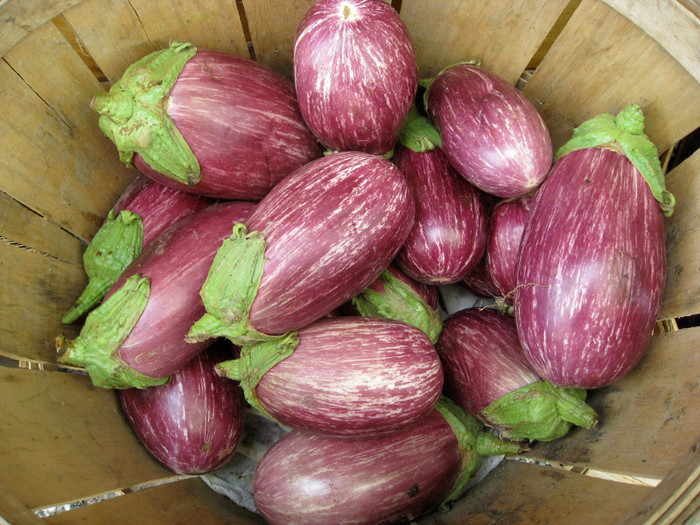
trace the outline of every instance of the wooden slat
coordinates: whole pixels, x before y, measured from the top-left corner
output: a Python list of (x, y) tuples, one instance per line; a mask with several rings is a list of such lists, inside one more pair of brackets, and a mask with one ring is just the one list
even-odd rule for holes
[(514, 84), (535, 54), (567, 4), (569, 0), (561, 0), (512, 2), (500, 9), (491, 4), (475, 0), (455, 0), (435, 2), (426, 2), (422, 0), (402, 0), (401, 14), (413, 38), (419, 63), (420, 76), (425, 77), (433, 76), (445, 66), (474, 57), (480, 57), (483, 67), (501, 76)]
[(663, 303), (659, 314), (659, 318), (674, 318), (700, 313), (700, 268), (698, 264), (698, 253), (700, 253), (700, 200), (695, 196), (700, 195), (700, 151), (697, 151), (668, 174), (666, 180), (668, 189), (676, 196), (677, 202), (674, 213), (666, 222), (667, 270), (667, 277)]
[(218, 525), (260, 525), (265, 522), (257, 515), (238, 507), (225, 497), (216, 493), (196, 477), (185, 480), (149, 488), (51, 516), (43, 520), (50, 525), (72, 525), (76, 523), (87, 523), (105, 525), (141, 524), (158, 525), (195, 524)]
[(641, 361), (629, 374), (610, 386), (593, 391), (589, 394), (589, 403), (599, 413), (600, 423), (592, 430), (575, 429), (562, 439), (535, 445), (527, 456), (600, 471), (644, 478), (663, 479), (671, 472), (677, 462), (698, 439), (700, 426), (700, 351), (700, 328), (690, 328), (655, 336)]
[[(700, 86), (690, 74), (650, 37), (622, 15), (604, 3), (596, 0), (583, 0), (523, 90), (526, 95), (534, 103), (548, 124), (556, 149), (569, 139), (574, 128), (587, 119), (604, 112), (616, 113), (632, 102), (639, 104), (645, 112), (647, 133), (662, 153), (700, 125)], [(697, 44), (691, 41), (686, 44), (697, 49)]]
[(0, 482), (0, 523), (3, 519), (8, 523), (15, 525), (40, 525), (44, 522), (38, 517), (33, 512), (20, 502), (8, 487)]
[(25, 370), (0, 367), (0, 397), (3, 401), (3, 408), (0, 412), (0, 482), (11, 488), (16, 497), (29, 508), (42, 507), (80, 499), (95, 494), (129, 487), (136, 484), (173, 475), (152, 459), (123, 419), (115, 392), (94, 388), (88, 377), (69, 373)]

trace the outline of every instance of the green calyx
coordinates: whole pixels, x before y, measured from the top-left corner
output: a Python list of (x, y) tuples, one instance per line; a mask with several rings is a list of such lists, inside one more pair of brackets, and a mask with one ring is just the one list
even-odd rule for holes
[(118, 214), (111, 210), (106, 220), (84, 252), (83, 258), (84, 268), (89, 280), (88, 284), (71, 308), (64, 315), (60, 320), (66, 324), (70, 324), (98, 304), (124, 270), (141, 253), (143, 241), (143, 224), (140, 216), (127, 210), (123, 210)]
[(242, 346), (239, 358), (219, 363), (215, 368), (218, 375), (239, 381), (245, 397), (249, 404), (265, 415), (271, 417), (260, 403), (256, 394), (256, 387), (266, 372), (278, 363), (291, 356), (299, 343), (297, 332), (291, 332), (273, 340), (248, 343)]
[(381, 292), (368, 288), (352, 299), (352, 303), (362, 316), (371, 317), (378, 317), (398, 320), (414, 326), (423, 331), (430, 339), (434, 345), (437, 341), (443, 326), (438, 311), (430, 307), (422, 297), (410, 286), (385, 269), (380, 276), (385, 292)]
[(399, 135), (398, 143), (416, 152), (423, 153), (442, 147), (441, 137), (439, 132), (426, 116), (420, 114), (418, 108), (414, 105)]
[(451, 502), (458, 498), (467, 483), (478, 470), (486, 456), (492, 456), (508, 454), (516, 454), (522, 450), (521, 446), (515, 442), (504, 441), (488, 433), (480, 421), (463, 410), (449, 398), (442, 396), (435, 407), (450, 425), (459, 442), (462, 460), (462, 472), (451, 492), (443, 501), (440, 506), (441, 511), (447, 510)]
[(256, 297), (262, 278), (265, 259), (266, 242), (260, 230), (248, 233), (247, 228), (243, 223), (237, 223), (233, 229), (232, 235), (223, 242), (214, 259), (200, 293), (207, 313), (194, 323), (186, 337), (187, 342), (196, 342), (215, 337), (227, 337), (234, 345), (241, 346), (248, 342), (275, 339), (280, 336), (272, 336), (258, 332), (248, 325), (250, 309)]
[(596, 413), (585, 401), (587, 393), (584, 389), (558, 387), (544, 380), (540, 380), (505, 395), (491, 403), (480, 412), (481, 419), (496, 429), (502, 437), (513, 440), (550, 441), (564, 436), (574, 424), (589, 430), (596, 425), (598, 418)]
[(435, 79), (447, 70), (453, 67), (463, 65), (469, 65), (479, 67), (481, 66), (481, 60), (478, 56), (473, 58), (448, 65), (438, 72), (438, 74), (434, 77), (419, 79), (419, 86), (424, 88), (423, 100), (423, 104), (425, 111), (428, 111), (428, 105), (429, 91), (432, 84)]
[(119, 350), (145, 309), (150, 293), (150, 282), (148, 278), (137, 274), (128, 278), (122, 287), (117, 290), (105, 301), (88, 315), (80, 334), (75, 340), (69, 340), (60, 334), (56, 339), (57, 359), (60, 363), (85, 368), (95, 386), (108, 389), (141, 388), (161, 385), (167, 382), (169, 378), (156, 378), (145, 375), (133, 369), (123, 361), (119, 355)]
[(111, 87), (108, 93), (98, 93), (91, 102), (91, 108), (99, 114), (99, 125), (104, 134), (117, 146), (121, 161), (132, 167), (133, 153), (138, 153), (155, 170), (181, 183), (193, 186), (202, 178), (198, 160), (168, 114), (168, 101), (169, 95), (184, 66), (197, 52), (196, 47), (189, 43), (175, 42), (168, 48), (151, 53), (127, 68), (120, 80)]
[(675, 204), (675, 197), (665, 188), (665, 178), (660, 162), (657, 148), (644, 133), (644, 118), (641, 108), (635, 104), (631, 104), (620, 112), (615, 117), (605, 112), (583, 123), (575, 129), (571, 139), (558, 150), (555, 156), (554, 161), (575, 150), (596, 147), (608, 147), (620, 152), (628, 158), (642, 175), (648, 184), (664, 215), (668, 216), (672, 215)]

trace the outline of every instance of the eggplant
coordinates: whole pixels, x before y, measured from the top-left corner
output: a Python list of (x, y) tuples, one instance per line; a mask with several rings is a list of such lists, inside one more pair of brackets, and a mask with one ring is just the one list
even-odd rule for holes
[(234, 350), (228, 342), (221, 340), (198, 354), (177, 371), (166, 384), (143, 389), (133, 388), (118, 390), (118, 396), (126, 419), (147, 451), (164, 466), (175, 473), (193, 475), (211, 472), (223, 466), (234, 453), (243, 436), (245, 403), (243, 392), (239, 384), (219, 376), (215, 371), (215, 364), (234, 358)]
[(257, 203), (241, 201), (231, 201), (212, 204), (182, 218), (161, 233), (124, 271), (109, 291), (100, 305), (89, 314), (78, 337), (70, 341), (61, 334), (56, 339), (59, 362), (85, 368), (96, 386), (106, 388), (140, 388), (163, 384), (192, 357), (210, 345), (214, 340), (192, 343), (184, 340), (191, 324), (205, 313), (199, 292), (218, 249), (230, 233), (232, 224), (247, 220), (254, 210)]
[(482, 258), (477, 264), (459, 283), (463, 287), (480, 297), (489, 298), (499, 296), (499, 292), (489, 273), (486, 263), (485, 258)]
[(378, 156), (362, 152), (341, 152), (312, 161), (286, 178), (261, 201), (245, 225), (238, 225), (219, 251), (202, 289), (202, 296), (208, 314), (193, 326), (188, 338), (193, 341), (222, 336), (228, 337), (234, 344), (241, 345), (249, 340), (262, 340), (296, 330), (324, 316), (350, 299), (371, 284), (391, 262), (404, 242), (412, 225), (415, 210), (413, 196), (401, 172), (389, 161)]
[(270, 525), (318, 525), (353, 524), (382, 525), (408, 522), (436, 508), (447, 509), (476, 471), (486, 456), (518, 453), (519, 447), (515, 442), (504, 442), (483, 431), (483, 426), (444, 396), (428, 415), (412, 426), (384, 436), (359, 440), (345, 440), (292, 431), (270, 447), (261, 460), (254, 474), (253, 486), (255, 506)]
[(294, 42), (294, 79), (300, 109), (306, 123), (321, 143), (330, 151), (361, 151), (381, 155), (391, 152), (412, 106), (418, 85), (418, 71), (415, 53), (409, 33), (397, 12), (387, 3), (380, 0), (316, 0), (299, 23)]
[(424, 97), (426, 111), (440, 132), (443, 150), (451, 165), (470, 183), (487, 193), (502, 198), (510, 198), (524, 195), (541, 185), (551, 166), (553, 153), (550, 134), (544, 121), (530, 101), (513, 85), (496, 75), (476, 65), (464, 63), (444, 68), (435, 78), (425, 82), (428, 86)]
[(185, 191), (220, 199), (239, 200), (259, 200), (283, 177), (321, 154), (321, 150), (314, 136), (303, 121), (292, 82), (278, 73), (249, 59), (222, 52), (198, 49), (191, 43), (174, 42), (167, 48), (153, 52), (130, 66), (108, 92), (96, 94), (90, 107), (99, 114), (99, 126), (106, 136), (115, 143), (122, 161), (162, 184)]
[(60, 320), (69, 325), (98, 304), (122, 272), (150, 242), (156, 238), (165, 228), (185, 215), (211, 204), (211, 200), (189, 193), (169, 188), (153, 181), (142, 175), (137, 175), (126, 188), (110, 211), (104, 223), (95, 235), (83, 254), (84, 268), (89, 279), (88, 284), (74, 304)]
[(470, 308), (451, 314), (446, 320), (436, 348), (443, 364), (445, 380), (445, 394), (466, 411), (497, 431), (502, 438), (511, 440), (550, 441), (565, 436), (573, 424), (589, 430), (598, 422), (597, 414), (585, 401), (587, 393), (584, 389), (558, 387), (541, 379), (528, 362), (519, 343), (517, 328), (512, 317), (492, 308)]
[(606, 112), (577, 127), (572, 139), (557, 152), (557, 159), (547, 179), (538, 191), (521, 241), (514, 306), (519, 335), (526, 357), (541, 376), (556, 385), (592, 389), (609, 385), (628, 373), (641, 358), (650, 340), (664, 289), (666, 263), (663, 214), (672, 212), (674, 200), (666, 188), (656, 148), (644, 133), (644, 116), (639, 106), (632, 104), (614, 117)]
[(487, 241), (487, 213), (479, 191), (465, 180), (451, 167), (441, 149), (437, 148), (422, 153), (398, 144), (393, 160), (406, 178), (415, 196), (416, 206), (414, 225), (406, 241), (396, 257), (396, 263), (407, 275), (420, 282), (433, 285), (452, 284), (462, 280), (484, 255)]
[(240, 382), (251, 405), (288, 427), (306, 432), (353, 439), (389, 433), (413, 423), (427, 414), (437, 402), (443, 386), (443, 376), (439, 358), (432, 343), (422, 331), (398, 320), (358, 317), (323, 318), (283, 337), (269, 341), (249, 343), (242, 347), (240, 359), (224, 362), (217, 366), (218, 373)]

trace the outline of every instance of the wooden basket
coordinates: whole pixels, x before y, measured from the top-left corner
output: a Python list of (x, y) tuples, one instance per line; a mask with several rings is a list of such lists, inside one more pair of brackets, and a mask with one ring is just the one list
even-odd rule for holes
[[(261, 519), (209, 489), (198, 477), (174, 476), (150, 458), (124, 421), (113, 392), (95, 388), (86, 376), (66, 372), (55, 365), (54, 335), (63, 331), (73, 338), (79, 329), (62, 325), (59, 319), (85, 285), (81, 253), (133, 173), (119, 163), (114, 146), (102, 135), (88, 104), (94, 94), (105, 89), (136, 59), (175, 40), (252, 57), (286, 75), (291, 75), (292, 43), (296, 25), (313, 0), (169, 0), (5, 0), (0, 7), (0, 137), (3, 151), (0, 161), (0, 262), (2, 325), (0, 333), (0, 516), (13, 525), (27, 523), (262, 523)], [(600, 425), (592, 431), (575, 430), (563, 440), (537, 445), (518, 460), (505, 460), (447, 514), (426, 517), (421, 523), (581, 524), (694, 523), (700, 522), (700, 328), (692, 327), (700, 309), (700, 152), (694, 152), (692, 133), (700, 124), (700, 7), (692, 0), (562, 0), (509, 2), (401, 0), (394, 1), (414, 39), (422, 77), (430, 76), (447, 64), (478, 55), (484, 67), (515, 83), (528, 71), (522, 90), (546, 119), (556, 148), (567, 140), (575, 126), (598, 112), (616, 112), (635, 101), (646, 114), (646, 131), (666, 160), (673, 159), (666, 183), (677, 198), (676, 212), (667, 222), (668, 274), (659, 330), (638, 367), (618, 383), (591, 393), (591, 403), (600, 415)], [(53, 514), (42, 509), (62, 510), (64, 505), (78, 508)]]

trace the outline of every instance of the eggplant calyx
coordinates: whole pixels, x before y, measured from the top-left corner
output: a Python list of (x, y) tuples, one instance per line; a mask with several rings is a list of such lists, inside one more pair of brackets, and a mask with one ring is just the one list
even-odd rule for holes
[(439, 312), (431, 307), (413, 288), (385, 269), (380, 275), (384, 293), (368, 288), (353, 298), (352, 303), (361, 315), (367, 317), (378, 317), (398, 320), (419, 328), (428, 336), (432, 343), (436, 343), (442, 329), (442, 323), (439, 316)]
[(407, 120), (399, 134), (398, 143), (416, 152), (423, 153), (442, 147), (441, 137), (439, 132), (426, 116), (421, 115), (415, 103), (410, 112)]
[(672, 215), (675, 204), (675, 197), (665, 188), (665, 179), (656, 146), (644, 133), (644, 118), (641, 108), (635, 104), (630, 104), (614, 117), (608, 113), (602, 113), (584, 122), (574, 130), (571, 139), (556, 152), (554, 161), (571, 152), (581, 149), (597, 147), (609, 147), (625, 155), (645, 179), (665, 216)]
[(143, 241), (143, 224), (140, 215), (127, 210), (123, 210), (117, 214), (112, 210), (104, 223), (93, 238), (83, 254), (83, 265), (89, 280), (87, 285), (74, 304), (64, 315), (60, 320), (66, 324), (70, 324), (94, 307), (105, 295), (124, 270), (141, 253)]
[(122, 360), (119, 354), (119, 350), (137, 322), (146, 306), (150, 293), (150, 283), (149, 278), (136, 274), (127, 279), (124, 284), (97, 308), (88, 315), (79, 337), (69, 340), (61, 334), (56, 338), (57, 358), (58, 362), (84, 368), (95, 386), (109, 389), (142, 388), (161, 385), (168, 381), (170, 377), (158, 378), (147, 376), (135, 370)]
[(99, 125), (104, 134), (117, 146), (121, 161), (132, 167), (133, 155), (137, 153), (155, 170), (181, 183), (193, 186), (201, 180), (201, 171), (198, 160), (168, 114), (167, 109), (169, 95), (185, 65), (197, 53), (197, 48), (189, 43), (175, 42), (168, 48), (151, 53), (128, 67), (119, 81), (114, 84), (107, 93), (99, 93), (93, 98), (90, 107), (99, 114)]

